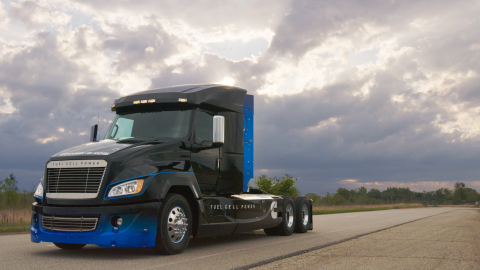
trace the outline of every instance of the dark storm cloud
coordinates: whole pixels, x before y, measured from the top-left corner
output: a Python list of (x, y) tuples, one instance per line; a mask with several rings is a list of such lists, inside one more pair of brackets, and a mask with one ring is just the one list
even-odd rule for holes
[[(98, 86), (94, 89), (84, 89), (80, 91), (74, 91), (71, 85), (79, 80), (80, 73), (88, 73), (88, 70), (82, 70), (79, 65), (67, 58), (58, 51), (57, 38), (54, 34), (47, 32), (42, 32), (37, 35), (36, 44), (27, 47), (13, 57), (12, 60), (0, 63), (0, 87), (9, 94), (11, 102), (16, 111), (10, 114), (6, 113), (1, 113), (0, 130), (0, 147), (5, 154), (0, 156), (0, 161), (2, 173), (19, 172), (20, 176), (31, 177), (33, 170), (38, 175), (22, 187), (29, 187), (41, 177), (45, 161), (53, 154), (65, 148), (88, 141), (88, 136), (78, 136), (83, 132), (88, 131), (90, 125), (96, 123), (97, 107), (102, 108), (101, 113), (104, 117), (112, 101), (118, 94), (106, 87)], [(63, 133), (58, 129), (64, 129)], [(43, 141), (48, 138), (52, 140)]]

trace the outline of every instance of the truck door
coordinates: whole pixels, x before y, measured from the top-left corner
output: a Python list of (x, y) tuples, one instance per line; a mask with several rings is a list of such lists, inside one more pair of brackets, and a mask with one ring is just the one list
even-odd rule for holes
[[(219, 175), (219, 166), (220, 162), (219, 158), (220, 148), (210, 148), (212, 149), (207, 149), (192, 151), (191, 157), (192, 167), (199, 185), (202, 192), (214, 191)], [(213, 138), (213, 119), (214, 113), (201, 110), (198, 110), (196, 121), (193, 144), (200, 144), (204, 141), (212, 142)]]

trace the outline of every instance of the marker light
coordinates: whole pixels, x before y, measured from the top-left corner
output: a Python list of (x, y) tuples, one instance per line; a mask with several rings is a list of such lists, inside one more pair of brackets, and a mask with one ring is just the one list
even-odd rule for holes
[(148, 103), (153, 103), (157, 100), (153, 99), (150, 99), (149, 98)]
[(133, 104), (140, 104), (140, 100), (135, 100), (137, 101), (133, 101)]
[(148, 102), (148, 100), (141, 100), (141, 103), (144, 104)]
[(140, 193), (142, 189), (144, 181), (144, 179), (136, 179), (138, 180), (133, 180), (121, 183), (121, 184), (116, 185), (112, 188), (108, 194), (108, 197), (116, 197), (121, 196), (132, 195)]
[(38, 198), (42, 199), (43, 197), (44, 188), (43, 190), (43, 184), (40, 182), (33, 196), (37, 198)]
[(187, 102), (187, 99), (185, 98), (180, 98), (179, 97), (178, 102)]

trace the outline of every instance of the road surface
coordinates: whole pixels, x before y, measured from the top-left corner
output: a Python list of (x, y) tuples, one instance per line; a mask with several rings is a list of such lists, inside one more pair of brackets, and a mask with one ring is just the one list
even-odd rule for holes
[(276, 236), (267, 236), (261, 230), (249, 233), (212, 238), (204, 238), (192, 239), (188, 247), (182, 254), (173, 256), (164, 256), (154, 255), (152, 251), (147, 248), (102, 248), (92, 245), (88, 245), (81, 250), (74, 251), (60, 250), (51, 243), (31, 243), (29, 234), (5, 235), (0, 236), (0, 269), (102, 269), (206, 269), (221, 269), (246, 268), (284, 257), (289, 257), (289, 254), (335, 243), (416, 220), (456, 210), (457, 208), (417, 208), (415, 209), (402, 209), (314, 216), (314, 230), (304, 234), (294, 234), (288, 237)]

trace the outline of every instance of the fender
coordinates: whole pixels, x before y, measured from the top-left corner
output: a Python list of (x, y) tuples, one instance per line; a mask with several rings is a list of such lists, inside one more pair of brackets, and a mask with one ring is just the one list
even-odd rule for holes
[(151, 179), (150, 184), (146, 191), (148, 194), (147, 196), (153, 199), (160, 200), (164, 199), (167, 194), (169, 190), (172, 186), (185, 186), (190, 188), (196, 200), (202, 199), (202, 194), (194, 173), (190, 171), (166, 171), (155, 174), (153, 178)]

